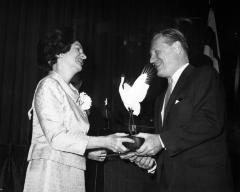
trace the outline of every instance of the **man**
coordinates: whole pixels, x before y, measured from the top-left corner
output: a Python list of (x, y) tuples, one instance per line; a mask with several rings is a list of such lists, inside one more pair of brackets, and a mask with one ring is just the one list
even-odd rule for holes
[[(188, 51), (188, 46), (184, 36), (180, 31), (171, 28), (162, 31), (154, 36), (151, 43), (151, 48), (150, 52), (151, 56), (150, 61), (157, 70), (157, 76), (167, 78), (169, 83), (166, 93), (162, 93), (157, 100), (155, 110), (155, 127), (159, 130), (159, 134), (139, 133), (137, 136), (145, 138), (145, 142), (137, 151), (138, 155), (149, 156), (153, 156), (157, 154), (157, 171), (159, 183), (158, 191), (163, 192), (167, 191), (176, 192), (193, 192), (197, 191), (210, 192), (227, 192), (232, 191), (231, 184), (231, 175), (229, 171), (226, 144), (223, 127), (224, 119), (224, 96), (221, 84), (217, 73), (212, 67), (206, 66), (196, 68), (189, 64)], [(129, 160), (135, 161), (140, 167), (148, 169), (149, 160), (146, 160), (136, 157)]]

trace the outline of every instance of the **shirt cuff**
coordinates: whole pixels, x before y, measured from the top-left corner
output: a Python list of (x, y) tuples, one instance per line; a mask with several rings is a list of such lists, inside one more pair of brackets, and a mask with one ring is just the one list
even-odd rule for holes
[(154, 158), (154, 166), (153, 164), (152, 168), (148, 169), (147, 172), (151, 174), (154, 174), (156, 170), (157, 166), (156, 160)]
[(159, 134), (159, 139), (162, 146), (162, 148), (166, 149), (164, 144)]

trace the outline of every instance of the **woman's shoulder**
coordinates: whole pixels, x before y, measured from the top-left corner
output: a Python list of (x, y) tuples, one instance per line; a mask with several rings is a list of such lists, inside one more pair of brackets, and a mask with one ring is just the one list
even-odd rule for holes
[(37, 86), (36, 90), (36, 94), (48, 94), (61, 95), (62, 89), (58, 81), (51, 76), (52, 75), (47, 75), (47, 76), (40, 80)]
[(38, 84), (38, 88), (47, 88), (45, 87), (51, 88), (55, 88), (60, 86), (57, 80), (53, 78), (51, 74), (49, 75), (48, 75), (41, 79)]

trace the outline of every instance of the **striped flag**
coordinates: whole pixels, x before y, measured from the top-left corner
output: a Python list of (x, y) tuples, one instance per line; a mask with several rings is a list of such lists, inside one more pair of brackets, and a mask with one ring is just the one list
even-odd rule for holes
[(240, 82), (240, 58), (238, 55), (237, 60), (237, 62), (235, 72), (234, 88), (234, 92), (236, 101), (240, 100), (239, 99), (238, 96), (239, 98), (238, 94), (239, 96), (239, 90), (240, 86), (239, 88)]
[(208, 29), (207, 33), (208, 37), (207, 41), (204, 47), (204, 55), (205, 55), (211, 58), (213, 63), (213, 67), (219, 72), (219, 71), (220, 53), (218, 37), (217, 33), (217, 29), (216, 24), (214, 12), (212, 8), (210, 8), (208, 18)]

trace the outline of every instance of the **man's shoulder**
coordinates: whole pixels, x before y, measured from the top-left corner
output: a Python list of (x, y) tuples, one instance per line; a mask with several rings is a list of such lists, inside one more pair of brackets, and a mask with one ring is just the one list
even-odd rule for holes
[(215, 73), (216, 75), (217, 71), (213, 68), (215, 67), (208, 65), (204, 65), (202, 66), (192, 67), (194, 68), (196, 72), (201, 73)]
[(197, 66), (199, 67), (192, 66), (193, 69), (192, 76), (193, 77), (196, 79), (198, 78), (202, 79), (202, 78), (206, 79), (208, 78), (215, 77), (215, 78), (219, 76), (218, 72), (211, 66), (207, 65), (203, 65), (205, 66)]
[(194, 86), (200, 87), (202, 86), (206, 87), (214, 82), (220, 81), (220, 77), (218, 73), (212, 66), (207, 66), (207, 65), (205, 66), (193, 67), (193, 69), (189, 79), (191, 79), (191, 83), (195, 85)]

